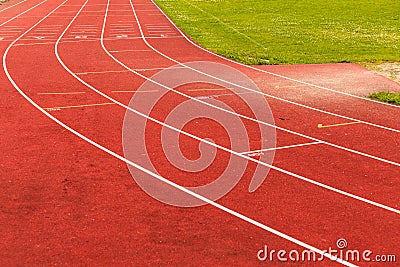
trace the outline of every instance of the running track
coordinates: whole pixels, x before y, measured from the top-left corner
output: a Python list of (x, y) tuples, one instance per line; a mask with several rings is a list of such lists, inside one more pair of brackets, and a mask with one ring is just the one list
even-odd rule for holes
[[(346, 238), (349, 249), (370, 250), (377, 254), (396, 254), (399, 250), (399, 184), (399, 108), (359, 98), (370, 88), (400, 91), (399, 85), (351, 64), (316, 66), (291, 66), (247, 67), (228, 61), (199, 48), (188, 40), (151, 1), (107, 0), (36, 1), (11, 1), (0, 8), (0, 46), (2, 57), (1, 135), (3, 156), (1, 167), (1, 243), (0, 258), (3, 265), (155, 265), (282, 265), (277, 260), (264, 262), (257, 261), (257, 251), (267, 245), (270, 249), (325, 250), (336, 247), (338, 238)], [(192, 61), (207, 61), (223, 63), (241, 71), (253, 80), (263, 92), (249, 92), (266, 98), (274, 116), (278, 148), (268, 177), (255, 192), (249, 194), (248, 189), (256, 165), (265, 164), (256, 156), (240, 156), (249, 162), (245, 174), (235, 188), (224, 197), (207, 205), (195, 208), (180, 208), (164, 204), (144, 193), (132, 178), (122, 156), (122, 123), (130, 100), (140, 85), (161, 69)], [(173, 105), (190, 98), (199, 103), (214, 103), (203, 100), (219, 98), (228, 103), (249, 128), (250, 150), (261, 150), (259, 127), (270, 127), (257, 120), (242, 107), (239, 98), (223, 88), (204, 88), (204, 83), (182, 88), (175, 92), (171, 91), (152, 116), (161, 123)], [(179, 169), (170, 167), (160, 148), (160, 124), (155, 121), (148, 123), (149, 155), (162, 176), (179, 184), (191, 186), (211, 180), (223, 172), (231, 152), (223, 129), (214, 124), (213, 139), (226, 150), (218, 149), (219, 157), (214, 164), (188, 181)], [(182, 151), (188, 157), (198, 158), (198, 141), (182, 136)], [(209, 137), (208, 126), (198, 121), (199, 125), (189, 124), (184, 130), (202, 139)], [(301, 262), (294, 265), (332, 266), (341, 264), (327, 259), (320, 263)], [(351, 261), (354, 265), (367, 265), (371, 263)], [(317, 128), (317, 124), (341, 126)]]

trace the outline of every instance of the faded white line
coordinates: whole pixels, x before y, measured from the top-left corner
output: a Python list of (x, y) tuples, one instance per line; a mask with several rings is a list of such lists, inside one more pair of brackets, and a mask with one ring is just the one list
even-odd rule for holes
[(0, 24), (0, 27), (6, 24), (19, 17), (33, 9), (41, 5), (46, 2), (48, 1), (46, 0), (43, 1), (32, 7), (28, 9), (23, 12), (20, 13), (14, 17), (13, 17), (6, 21)]
[(87, 92), (40, 92), (42, 93), (38, 93), (38, 95), (71, 95), (80, 94), (84, 94)]
[(307, 146), (319, 144), (323, 144), (323, 143), (319, 141), (317, 142), (313, 142), (300, 144), (285, 146), (273, 148), (268, 148), (264, 149), (256, 150), (245, 152), (241, 152), (240, 154), (244, 155), (248, 155), (248, 154), (264, 152), (276, 150), (286, 149), (291, 148)]
[(5, 11), (6, 10), (7, 10), (20, 4), (26, 2), (26, 0), (24, 0), (20, 2), (10, 6), (1, 10), (0, 9), (0, 13)]

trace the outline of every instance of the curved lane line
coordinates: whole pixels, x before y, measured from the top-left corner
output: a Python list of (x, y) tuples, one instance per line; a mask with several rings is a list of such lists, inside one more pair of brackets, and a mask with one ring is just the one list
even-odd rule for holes
[(0, 13), (5, 11), (22, 3), (26, 2), (28, 0), (24, 0), (8, 7), (1, 10), (0, 9)]
[(41, 5), (46, 2), (48, 1), (46, 0), (43, 1), (32, 7), (28, 9), (23, 12), (20, 13), (14, 17), (13, 17), (10, 19), (0, 24), (0, 27), (8, 23), (24, 14), (37, 7)]

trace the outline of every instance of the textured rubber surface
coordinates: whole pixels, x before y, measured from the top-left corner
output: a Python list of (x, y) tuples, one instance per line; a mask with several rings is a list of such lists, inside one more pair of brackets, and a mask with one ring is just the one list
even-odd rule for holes
[[(23, 33), (63, 2), (58, 0), (46, 2), (0, 27), (8, 32), (0, 43), (0, 50), (6, 65), (2, 67), (0, 83), (2, 93), (0, 98), (2, 154), (0, 173), (1, 229), (0, 261), (4, 266), (37, 265), (71, 265), (230, 266), (283, 265), (279, 260), (260, 262), (256, 253), (266, 245), (271, 249), (279, 250), (304, 249), (288, 240), (250, 224), (210, 205), (194, 208), (179, 208), (160, 203), (142, 191), (132, 178), (125, 163), (96, 148), (52, 121), (22, 97), (10, 82), (10, 77), (27, 96), (54, 117), (102, 146), (122, 155), (122, 125), (126, 110), (95, 92), (66, 71), (56, 56), (56, 41), (61, 36), (57, 51), (65, 66), (91, 86), (126, 105), (145, 79), (129, 71), (118, 63), (103, 50), (100, 40), (107, 4), (105, 0), (90, 0), (79, 13), (85, 1), (73, 0), (67, 2), (28, 32)], [(354, 64), (254, 67), (298, 80), (289, 80), (230, 62), (198, 48), (186, 40), (152, 2), (145, 0), (132, 1), (138, 20), (148, 43), (144, 43), (129, 0), (111, 0), (104, 32), (104, 46), (116, 59), (149, 78), (161, 68), (177, 65), (166, 56), (180, 62), (209, 61), (230, 65), (248, 75), (266, 95), (277, 126), (285, 129), (395, 163), (399, 163), (399, 108), (377, 103), (300, 83), (304, 82), (359, 96), (384, 89), (400, 91), (399, 85)], [(349, 249), (370, 250), (375, 254), (396, 254), (399, 250), (400, 238), (396, 231), (400, 226), (399, 214), (320, 187), (272, 169), (265, 181), (253, 194), (247, 191), (256, 163), (249, 163), (245, 175), (233, 190), (217, 202), (261, 223), (322, 250), (337, 249), (336, 240), (346, 238)], [(277, 133), (277, 147), (296, 146), (276, 150), (274, 166), (389, 207), (399, 211), (399, 166), (348, 151), (279, 129)], [(180, 183), (205, 183), (210, 176), (222, 172), (229, 157), (226, 152), (220, 153), (221, 159), (204, 172), (185, 182), (183, 173), (170, 167), (162, 153), (159, 140), (160, 126), (149, 123), (148, 149), (152, 160), (160, 169), (160, 174)], [(217, 96), (226, 92), (202, 90), (199, 85), (179, 89), (192, 97), (218, 97), (241, 112), (241, 104), (234, 95)], [(228, 145), (224, 130), (215, 124), (210, 132), (210, 124), (188, 124), (185, 130), (203, 137), (211, 136), (223, 145)], [(0, 13), (1, 24), (39, 3), (35, 0), (28, 1)], [(172, 98), (161, 103), (153, 115), (161, 120), (167, 111), (184, 98), (170, 93)], [(189, 157), (198, 158), (198, 142), (182, 137), (182, 152)], [(260, 148), (257, 125), (248, 122), (250, 130), (248, 137), (254, 149)], [(296, 266), (325, 266), (336, 264), (326, 260), (322, 262), (291, 262)], [(1, 8), (17, 2), (10, 1)]]

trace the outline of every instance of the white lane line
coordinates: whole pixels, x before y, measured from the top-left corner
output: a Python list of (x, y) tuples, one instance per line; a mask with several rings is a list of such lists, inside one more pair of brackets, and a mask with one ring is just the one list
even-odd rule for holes
[(0, 9), (0, 13), (5, 11), (6, 10), (7, 10), (18, 5), (27, 1), (28, 0), (24, 0), (8, 7), (1, 10)]
[(111, 30), (121, 30), (126, 29), (124, 30), (131, 29), (135, 29), (135, 26), (133, 25), (116, 25), (112, 26), (111, 24), (110, 29)]
[(333, 127), (346, 126), (350, 125), (359, 124), (359, 122), (347, 122), (349, 123), (343, 123), (333, 124), (327, 125), (319, 124), (318, 123), (317, 128), (328, 128)]
[(94, 24), (77, 24), (79, 25), (75, 25), (71, 28), (76, 28), (83, 27), (87, 28), (86, 27), (90, 28), (91, 27), (95, 28), (99, 27), (98, 25)]
[(307, 87), (307, 85), (303, 85), (301, 84), (299, 85), (277, 85), (273, 88), (280, 89), (287, 89), (292, 88), (296, 89), (300, 87)]
[(88, 34), (95, 35), (99, 32), (101, 31), (97, 29), (75, 29), (75, 31), (73, 31), (69, 32), (70, 35), (83, 34)]
[(121, 33), (130, 33), (134, 32), (134, 29), (125, 28), (123, 29), (110, 29), (110, 33), (116, 34)]
[(125, 24), (127, 25), (123, 24), (125, 25), (121, 24), (116, 24), (118, 25), (110, 25), (111, 30), (118, 29), (134, 29), (135, 27), (135, 25)]
[(166, 36), (157, 36), (153, 35), (151, 36), (146, 36), (146, 39), (172, 39), (183, 38), (183, 37), (179, 35), (171, 36), (172, 35)]
[(197, 99), (206, 99), (217, 98), (227, 96), (243, 95), (246, 94), (254, 94), (254, 92), (238, 92), (240, 93), (235, 93), (217, 94), (208, 95), (198, 96), (194, 97)]
[(61, 24), (48, 24), (44, 25), (37, 28), (51, 27), (59, 27), (57, 28), (64, 26)]
[(30, 34), (33, 35), (39, 36), (42, 35), (48, 35), (46, 36), (51, 35), (49, 36), (54, 35), (58, 34), (56, 33), (58, 32), (38, 32), (34, 31)]
[(89, 26), (85, 26), (77, 25), (75, 26), (70, 28), (73, 30), (97, 30), (98, 26), (97, 25)]
[[(188, 38), (183, 32), (165, 13), (153, 0), (149, 0), (157, 7), (158, 10), (170, 23), (180, 34), (184, 38), (190, 43), (196, 47), (208, 53), (224, 60), (235, 64), (244, 67), (249, 68), (253, 70), (271, 75), (277, 77), (288, 80), (305, 85), (324, 90), (339, 94), (345, 95), (351, 97), (352, 97), (373, 103), (380, 104), (388, 106), (393, 107), (393, 105), (383, 102), (378, 101), (371, 99), (362, 97), (348, 93), (336, 90), (326, 87), (306, 82), (275, 73), (268, 71), (263, 70), (252, 66), (243, 64), (222, 56), (214, 53), (200, 46)], [(395, 106), (396, 108), (400, 108), (400, 106)]]
[(197, 89), (188, 89), (188, 91), (192, 92), (196, 92), (201, 91), (199, 92), (206, 91), (227, 91), (230, 89), (226, 88), (199, 88)]
[(21, 31), (25, 29), (25, 27), (17, 26), (5, 25), (4, 28), (5, 30), (9, 29), (7, 30), (17, 30)]
[(148, 50), (144, 49), (136, 49), (138, 50), (132, 49), (134, 50), (114, 50), (109, 52), (116, 53), (131, 52), (152, 52), (151, 50), (147, 49)]
[(322, 142), (309, 142), (311, 143), (306, 143), (293, 145), (283, 146), (282, 147), (270, 148), (263, 149), (250, 151), (246, 152), (241, 152), (240, 154), (246, 155), (255, 153), (268, 152), (266, 151), (278, 150), (292, 148), (307, 146), (319, 144), (322, 144)]
[(94, 35), (93, 36), (97, 34), (97, 32), (100, 32), (100, 30), (96, 30), (91, 29), (89, 30), (72, 31), (68, 33), (71, 35), (82, 34), (90, 35)]
[[(130, 10), (109, 10), (109, 12), (130, 12)], [(104, 11), (103, 10), (103, 12), (104, 12)]]
[[(149, 68), (133, 69), (136, 71), (151, 71), (160, 70), (164, 70), (170, 67), (154, 67), (156, 68)], [(171, 67), (172, 69), (185, 68), (183, 67)], [(132, 72), (131, 70), (127, 70), (128, 72)]]
[(87, 92), (40, 92), (42, 93), (38, 93), (38, 95), (71, 95), (80, 94), (84, 94)]
[(104, 106), (107, 105), (115, 105), (115, 103), (111, 102), (107, 102), (105, 103), (101, 103), (87, 104), (77, 105), (63, 106), (59, 106), (53, 107), (43, 108), (44, 110), (49, 111), (65, 109), (77, 108), (88, 107)]
[(62, 29), (56, 28), (45, 28), (47, 29), (42, 28), (41, 29), (37, 29), (32, 32), (57, 32), (61, 30)]
[(116, 33), (123, 32), (135, 32), (135, 28), (131, 28), (125, 27), (127, 28), (112, 28), (108, 31), (111, 33), (113, 33), (118, 32)]
[[(164, 23), (155, 23), (157, 24), (151, 23), (147, 23), (143, 25), (146, 26), (163, 26), (167, 24)], [(135, 5), (137, 5), (136, 3)]]
[[(104, 6), (107, 4), (88, 4), (90, 5), (86, 5), (86, 7), (99, 6)], [(69, 5), (64, 5), (64, 7), (75, 7), (79, 6), (79, 7), (82, 5), (71, 4), (67, 4)]]
[(144, 27), (148, 29), (172, 29), (172, 27), (168, 25), (146, 25), (145, 23)]
[(13, 17), (6, 21), (0, 24), (0, 27), (6, 24), (19, 17), (33, 9), (41, 5), (46, 2), (48, 1), (46, 0), (43, 1), (32, 7), (28, 9), (23, 12), (20, 13), (14, 17)]
[(126, 91), (120, 90), (118, 91), (110, 91), (113, 93), (149, 93), (158, 92), (158, 90), (146, 90), (148, 91), (142, 90), (139, 91), (135, 90), (128, 90)]
[(100, 71), (86, 72), (74, 73), (77, 75), (82, 75), (97, 74), (114, 73), (119, 73), (130, 72), (127, 70), (110, 70), (108, 71)]
[(138, 10), (136, 11), (145, 12), (154, 12), (158, 10), (154, 9), (146, 9), (148, 10), (144, 9), (142, 10)]
[[(102, 146), (78, 132), (68, 126), (47, 112), (25, 94), (17, 85), (10, 75), (7, 68), (6, 59), (9, 50), (16, 41), (23, 36), (21, 36), (13, 41), (7, 49), (3, 57), (3, 67), (9, 80), (21, 95), (44, 114), (55, 122), (77, 136), (105, 152), (146, 173), (161, 181), (174, 187), (215, 207), (249, 223), (285, 239), (306, 248), (316, 252), (325, 257), (329, 258), (347, 266), (357, 266), (335, 256), (335, 257), (326, 252), (294, 238), (259, 222), (254, 220), (226, 207), (208, 199), (184, 187), (174, 183), (165, 178), (146, 169), (128, 160), (116, 153)], [(69, 71), (71, 75), (78, 79), (80, 79), (76, 75), (65, 66), (58, 54), (58, 44), (60, 40), (65, 33), (78, 16), (80, 12), (88, 1), (86, 1), (73, 19), (60, 36), (55, 45), (55, 53), (60, 63)], [(104, 23), (106, 23), (106, 15), (104, 18)], [(104, 37), (104, 26), (102, 35)]]
[[(101, 40), (101, 43), (105, 52), (118, 63), (123, 67), (128, 70), (142, 78), (143, 78), (170, 91), (174, 92), (185, 97), (201, 103), (208, 106), (239, 117), (250, 120), (263, 125), (273, 127), (280, 130), (318, 142), (321, 142), (329, 146), (333, 147), (349, 152), (373, 159), (393, 165), (400, 167), (400, 163), (392, 161), (372, 155), (352, 149), (338, 145), (309, 136), (271, 124), (261, 121), (255, 119), (247, 116), (230, 111), (215, 105), (213, 105), (204, 101), (200, 98), (194, 98), (181, 92), (154, 81), (150, 78), (147, 77), (132, 69), (116, 58), (107, 50), (104, 44), (103, 40)], [(131, 1), (132, 12), (133, 11), (142, 39), (147, 46), (157, 53), (166, 58), (174, 62), (177, 62), (179, 66), (186, 67), (196, 72), (215, 79), (216, 80), (236, 86), (244, 89), (250, 92), (259, 93), (261, 92), (239, 85), (233, 83), (216, 77), (202, 72), (178, 62), (171, 58), (165, 55), (150, 45), (144, 36), (142, 27), (135, 11), (135, 9)], [(104, 35), (105, 26), (103, 24), (103, 29), (101, 39)], [(396, 130), (392, 129), (392, 130), (400, 132), (400, 130)], [(353, 119), (348, 118), (349, 120)]]
[[(84, 11), (81, 13), (102, 13), (105, 11), (93, 11), (87, 10), (89, 11)], [(75, 11), (60, 11), (58, 12), (53, 13), (55, 14), (70, 13), (75, 13)]]
[(171, 27), (167, 26), (168, 27), (156, 26), (147, 26), (146, 28), (149, 30), (173, 30)]
[(164, 29), (156, 30), (148, 30), (150, 29), (147, 30), (149, 34), (153, 34), (154, 35), (163, 33), (167, 34), (174, 33), (174, 31), (172, 30), (162, 30)]
[[(99, 38), (94, 38), (80, 39), (70, 38), (66, 38), (62, 41), (59, 42), (62, 43), (71, 43), (90, 42), (98, 41), (101, 39)], [(50, 42), (50, 40), (52, 40), (56, 41), (56, 39), (50, 39), (52, 38), (48, 39), (47, 38), (48, 42), (37, 42), (21, 43), (13, 45), (15, 46), (26, 46), (45, 45), (51, 45), (55, 42)], [(130, 40), (141, 39), (141, 37), (128, 37), (123, 40)], [(104, 40), (109, 41), (117, 40), (119, 39), (113, 38), (104, 38)], [(22, 41), (30, 41), (32, 40), (27, 38), (23, 38), (19, 40)]]
[(85, 28), (78, 28), (80, 29), (75, 29), (71, 30), (70, 34), (82, 34), (86, 33), (90, 34), (90, 33), (94, 34), (98, 34), (96, 33), (101, 31), (99, 29), (91, 28), (83, 29)]
[(8, 30), (4, 29), (6, 30), (0, 30), (0, 34), (8, 34), (19, 33), (22, 31), (20, 30)]

